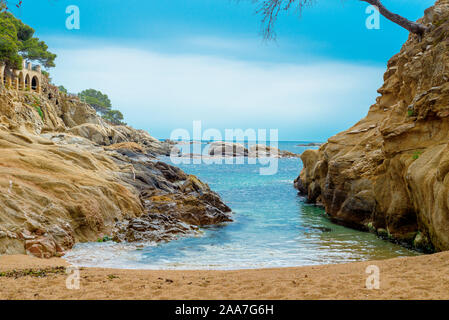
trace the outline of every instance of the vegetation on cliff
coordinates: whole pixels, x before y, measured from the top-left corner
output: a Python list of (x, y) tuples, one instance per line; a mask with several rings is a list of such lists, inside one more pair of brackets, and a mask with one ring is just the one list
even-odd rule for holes
[(99, 91), (92, 89), (88, 89), (83, 91), (78, 94), (81, 100), (85, 101), (87, 103), (93, 108), (101, 115), (103, 115), (110, 111), (112, 107), (112, 104), (108, 96)]
[(39, 40), (38, 38), (34, 37), (35, 30), (18, 19), (8, 12), (4, 11), (5, 5), (4, 3), (0, 2), (0, 61), (4, 62), (9, 68), (22, 69), (22, 63), (23, 59), (31, 61), (37, 61), (45, 67), (50, 68), (55, 66), (54, 62), (56, 58), (56, 55), (48, 51), (48, 47), (45, 42)]
[(107, 95), (101, 92), (94, 89), (87, 89), (78, 94), (81, 100), (85, 101), (87, 103), (99, 113), (102, 117), (104, 119), (115, 125), (127, 125), (123, 122), (124, 118), (122, 113), (118, 110), (113, 110), (111, 101)]
[(59, 91), (63, 93), (68, 94), (68, 91), (64, 86), (60, 85), (61, 86), (58, 86)]

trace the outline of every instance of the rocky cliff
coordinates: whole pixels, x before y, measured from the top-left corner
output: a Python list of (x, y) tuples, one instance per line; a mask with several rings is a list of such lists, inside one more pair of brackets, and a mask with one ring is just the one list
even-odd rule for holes
[(334, 136), (318, 150), (308, 150), (302, 156), (304, 168), (295, 183), (300, 192), (307, 195), (309, 202), (322, 204), (333, 220), (349, 226), (374, 232), (394, 240), (413, 245), (424, 250), (449, 250), (449, 0), (438, 0), (434, 7), (427, 9), (422, 21), (431, 27), (422, 39), (412, 34), (398, 54), (388, 62), (388, 68), (384, 76), (385, 83), (378, 91), (380, 95), (370, 108), (367, 116), (350, 129)]
[(154, 157), (170, 153), (170, 143), (162, 143), (145, 132), (125, 126), (113, 126), (103, 121), (92, 108), (77, 99), (59, 92), (57, 88), (47, 83), (43, 85), (41, 94), (8, 90), (0, 86), (0, 254), (19, 254), (26, 253), (45, 258), (61, 255), (77, 242), (94, 241), (107, 235), (118, 241), (166, 241), (181, 235), (195, 232), (199, 226), (231, 221), (230, 210), (210, 188), (193, 176), (189, 176), (179, 169), (159, 161)]

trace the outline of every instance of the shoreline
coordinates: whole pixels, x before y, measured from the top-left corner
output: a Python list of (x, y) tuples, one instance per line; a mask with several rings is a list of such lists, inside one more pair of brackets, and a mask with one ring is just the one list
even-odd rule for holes
[[(67, 290), (66, 285), (67, 274), (63, 273), (48, 274), (42, 277), (24, 276), (0, 276), (0, 299), (23, 299), (27, 300), (56, 299), (119, 300), (117, 299), (173, 300), (304, 300), (330, 299), (345, 300), (398, 299), (402, 300), (441, 299), (449, 299), (449, 251), (437, 254), (341, 264), (282, 268), (220, 271), (198, 270), (139, 270), (88, 268), (80, 268), (80, 290)], [(66, 267), (70, 264), (60, 257), (46, 260), (20, 255), (0, 257), (0, 273), (29, 269), (37, 270), (48, 268)], [(380, 290), (370, 290), (366, 288), (367, 266), (378, 265), (380, 272)]]

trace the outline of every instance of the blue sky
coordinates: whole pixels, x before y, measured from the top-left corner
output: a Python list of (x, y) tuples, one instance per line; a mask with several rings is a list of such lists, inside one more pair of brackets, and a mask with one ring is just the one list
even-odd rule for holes
[[(260, 16), (255, 14), (255, 6), (251, 1), (205, 0), (138, 1), (134, 0), (23, 0), (22, 10), (13, 12), (37, 30), (37, 35), (48, 43), (51, 50), (58, 54), (57, 67), (50, 70), (54, 83), (64, 85), (73, 93), (90, 87), (101, 90), (109, 95), (115, 107), (122, 111), (130, 125), (147, 130), (158, 138), (169, 137), (172, 130), (179, 128), (191, 129), (193, 120), (202, 120), (204, 128), (278, 129), (281, 140), (325, 140), (334, 134), (351, 126), (366, 114), (370, 105), (374, 103), (388, 59), (399, 51), (408, 35), (406, 31), (382, 18), (379, 30), (369, 30), (365, 27), (367, 3), (356, 0), (322, 0), (304, 11), (300, 18), (294, 12), (280, 16), (277, 26), (277, 42), (263, 42), (260, 35)], [(433, 4), (433, 0), (385, 0), (384, 4), (391, 9), (414, 20), (421, 17), (425, 9)], [(65, 26), (66, 15), (65, 10), (68, 5), (77, 5), (80, 9), (81, 30), (67, 30)]]

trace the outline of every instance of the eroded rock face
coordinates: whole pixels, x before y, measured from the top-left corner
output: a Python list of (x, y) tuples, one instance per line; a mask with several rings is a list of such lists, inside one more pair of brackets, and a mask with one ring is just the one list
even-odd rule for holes
[(145, 132), (125, 126), (111, 126), (98, 117), (93, 109), (76, 98), (59, 93), (55, 87), (43, 83), (41, 94), (11, 91), (0, 88), (0, 254), (28, 254), (43, 258), (61, 256), (77, 242), (95, 241), (105, 235), (116, 235), (117, 240), (142, 241), (165, 241), (194, 232), (201, 226), (231, 221), (231, 211), (207, 185), (179, 169), (157, 160), (155, 156), (169, 154), (173, 146), (169, 141), (162, 143)]
[(140, 241), (168, 241), (177, 237), (195, 233), (199, 226), (215, 225), (232, 221), (230, 208), (224, 204), (218, 195), (210, 189), (208, 185), (202, 182), (194, 176), (186, 174), (180, 169), (160, 161), (148, 161), (136, 150), (129, 152), (119, 149), (120, 155), (113, 156), (118, 165), (132, 164), (131, 173), (121, 175), (121, 179), (135, 188), (139, 191), (145, 214), (134, 219), (130, 219), (123, 223), (119, 223), (114, 235), (114, 240), (131, 242)]
[[(119, 241), (135, 242), (142, 241), (169, 241), (181, 236), (192, 235), (197, 232), (199, 226), (215, 225), (228, 222), (232, 222), (231, 215), (231, 210), (223, 203), (219, 197), (208, 188), (201, 190), (202, 195), (196, 192), (184, 193), (183, 187), (177, 192), (171, 193), (154, 189), (145, 191), (141, 194), (143, 201), (146, 213), (138, 218), (132, 219), (118, 225), (118, 228), (114, 235), (114, 240)], [(190, 178), (181, 185), (189, 184), (194, 177), (188, 177)]]
[[(40, 257), (53, 256), (72, 247), (75, 242), (95, 241), (100, 233), (109, 233), (114, 228), (116, 221), (143, 215), (144, 210), (137, 191), (120, 179), (119, 174), (123, 171), (103, 149), (84, 139), (55, 132), (56, 138), (33, 135), (22, 127), (13, 130), (0, 126), (0, 229), (6, 236), (0, 238), (0, 254), (30, 253)], [(59, 145), (53, 141), (63, 141)]]
[(194, 236), (198, 231), (198, 227), (184, 223), (178, 219), (174, 218), (169, 215), (165, 215), (148, 213), (138, 218), (132, 220), (119, 223), (114, 236), (114, 241), (118, 242), (122, 242), (124, 241), (133, 243), (134, 242), (166, 242), (174, 240), (181, 236)]
[(420, 42), (417, 36), (412, 34), (399, 53), (390, 60), (384, 77), (385, 83), (378, 91), (381, 95), (370, 109), (368, 115), (353, 127), (331, 138), (318, 150), (307, 150), (301, 157), (305, 166), (295, 183), (300, 192), (308, 196), (310, 202), (322, 204), (330, 216), (337, 222), (361, 229), (375, 231), (386, 234), (389, 238), (416, 245), (422, 249), (449, 250), (449, 59), (449, 0), (439, 0), (435, 6), (427, 10), (421, 22), (433, 25)]

